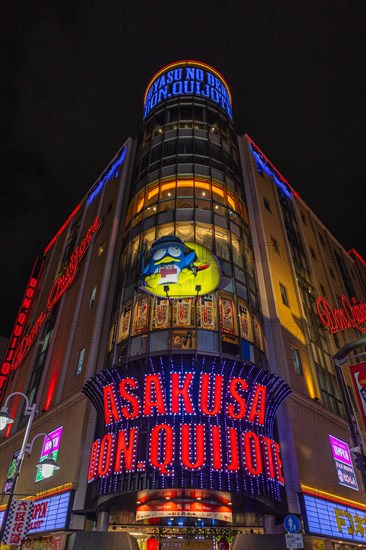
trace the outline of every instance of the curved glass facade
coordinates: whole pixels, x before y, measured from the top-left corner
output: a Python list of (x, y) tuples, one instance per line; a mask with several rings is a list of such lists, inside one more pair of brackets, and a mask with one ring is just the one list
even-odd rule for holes
[[(145, 110), (146, 116), (139, 134), (124, 234), (120, 268), (121, 292), (116, 309), (118, 328), (114, 339), (118, 346), (117, 363), (124, 363), (134, 358), (157, 353), (191, 352), (236, 357), (263, 366), (263, 332), (256, 285), (253, 254), (246, 204), (239, 165), (239, 153), (229, 105), (230, 93), (224, 80), (217, 77), (218, 73), (211, 69), (215, 75), (205, 79), (203, 69), (190, 68), (174, 63), (175, 73), (169, 67), (159, 73), (147, 87), (146, 102), (156, 86), (157, 104)], [(153, 243), (158, 239), (174, 235), (185, 243), (197, 243), (212, 252), (219, 261), (221, 273), (219, 287), (201, 296), (198, 292), (190, 296), (172, 299), (168, 290), (165, 296), (152, 296), (145, 292), (142, 274), (144, 263)], [(190, 74), (191, 80), (173, 80), (170, 85), (166, 84), (169, 74), (182, 77), (188, 75), (188, 70), (197, 71)], [(168, 95), (174, 96), (160, 99), (159, 89)], [(208, 97), (203, 97), (202, 92), (207, 92)]]

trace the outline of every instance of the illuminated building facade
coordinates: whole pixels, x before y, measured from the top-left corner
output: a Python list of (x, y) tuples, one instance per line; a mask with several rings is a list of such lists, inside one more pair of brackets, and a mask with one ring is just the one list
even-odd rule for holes
[[(355, 251), (347, 254), (248, 136), (239, 139), (234, 129), (231, 94), (225, 79), (213, 68), (198, 61), (175, 62), (159, 71), (148, 84), (144, 98), (143, 121), (137, 141), (128, 140), (46, 248), (31, 277), (0, 372), (0, 390), (4, 399), (12, 391), (23, 391), (41, 410), (32, 430), (57, 436), (57, 460), (62, 468), (54, 474), (52, 487), (32, 471), (40, 456), (32, 456), (24, 463), (17, 492), (36, 496), (39, 505), (29, 533), (43, 537), (52, 546), (52, 536), (63, 536), (70, 549), (96, 544), (108, 549), (118, 540), (133, 547), (135, 537), (143, 548), (154, 547), (153, 537), (159, 538), (161, 548), (191, 548), (214, 549), (232, 542), (232, 548), (258, 548), (258, 536), (267, 549), (286, 548), (282, 522), (288, 512), (303, 518), (309, 544), (312, 538), (358, 542), (366, 541), (355, 517), (366, 513), (358, 487), (362, 485), (347, 453), (348, 430), (342, 402), (332, 369), (331, 355), (363, 329), (364, 263)], [(15, 421), (0, 449), (6, 465), (16, 459), (24, 431), (21, 402), (14, 398), (9, 409)], [(333, 531), (316, 524), (319, 508), (329, 515)], [(62, 510), (52, 524), (47, 511), (56, 507), (56, 499), (64, 498)]]

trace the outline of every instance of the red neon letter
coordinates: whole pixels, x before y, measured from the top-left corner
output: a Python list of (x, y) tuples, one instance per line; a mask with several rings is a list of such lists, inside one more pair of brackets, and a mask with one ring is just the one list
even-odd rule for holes
[(121, 410), (124, 417), (130, 419), (135, 418), (139, 415), (140, 409), (140, 401), (138, 397), (130, 393), (126, 390), (126, 386), (133, 388), (138, 387), (137, 381), (133, 378), (128, 378), (121, 380), (119, 387), (121, 397), (130, 403), (131, 407), (123, 406)]
[(89, 466), (88, 471), (88, 482), (92, 481), (96, 478), (97, 467), (99, 456), (100, 440), (97, 440), (93, 442), (90, 454)]
[(253, 397), (249, 414), (248, 420), (252, 422), (256, 422), (256, 418), (258, 418), (257, 423), (264, 426), (265, 413), (266, 409), (266, 387), (259, 384), (255, 386), (255, 392)]
[(157, 407), (157, 414), (167, 414), (167, 413), (163, 396), (163, 392), (159, 373), (150, 375), (146, 375), (145, 380), (145, 390), (144, 415), (151, 415), (152, 408)]
[(170, 472), (166, 469), (168, 465), (171, 465), (173, 458), (173, 448), (174, 436), (172, 427), (166, 424), (161, 424), (154, 427), (151, 433), (150, 446), (150, 461), (153, 467), (159, 470), (163, 474), (168, 476)]
[(100, 446), (100, 451), (98, 465), (98, 475), (101, 477), (106, 477), (110, 476), (113, 470), (113, 461), (114, 463), (112, 452), (114, 450), (115, 434), (110, 434), (108, 433), (102, 438)]
[[(220, 412), (221, 408), (222, 397), (223, 375), (211, 375), (207, 373), (202, 373), (200, 379), (200, 388), (201, 392), (200, 397), (200, 407), (202, 413), (211, 416), (215, 416)], [(214, 379), (214, 389), (212, 390), (213, 396), (210, 400), (211, 395), (210, 386), (211, 377), (215, 378)], [(213, 405), (210, 411), (209, 409), (209, 403), (213, 401)]]
[(178, 414), (180, 410), (179, 403), (180, 405), (179, 397), (182, 397), (183, 402), (184, 406), (184, 412), (194, 414), (195, 412), (191, 399), (189, 392), (189, 388), (194, 375), (193, 373), (188, 373), (184, 375), (184, 381), (182, 387), (179, 386), (180, 378), (180, 373), (171, 373), (171, 414)]
[(280, 446), (278, 443), (274, 442), (275, 451), (274, 455), (275, 454), (276, 474), (277, 481), (282, 484), (286, 483), (282, 474), (282, 461), (280, 455)]
[(260, 439), (263, 445), (264, 454), (264, 458), (266, 473), (266, 479), (275, 479), (275, 465), (273, 459), (272, 444), (274, 444), (274, 441), (264, 436), (260, 436)]
[(129, 440), (127, 446), (127, 439), (126, 430), (121, 430), (118, 432), (118, 436), (116, 454), (116, 458), (114, 470), (115, 473), (121, 473), (125, 470), (126, 471), (135, 471), (135, 450), (137, 445), (138, 437), (138, 427), (134, 428), (131, 428), (129, 434)]
[(238, 471), (239, 467), (239, 457), (238, 440), (238, 436), (236, 428), (230, 427), (228, 431), (228, 455), (230, 459), (230, 462), (225, 469), (229, 472), (234, 472)]
[(111, 384), (104, 387), (103, 390), (104, 415), (105, 424), (109, 424), (121, 420), (115, 398), (114, 391), (114, 385)]
[(258, 436), (253, 432), (248, 431), (243, 433), (242, 436), (243, 445), (242, 450), (242, 454), (244, 470), (247, 475), (254, 476), (260, 475), (263, 471), (263, 467), (261, 454), (260, 441)]
[[(187, 469), (199, 469), (203, 467), (205, 462), (205, 427), (201, 424), (182, 424), (181, 447), (182, 465)], [(191, 448), (195, 450), (196, 458), (195, 462), (191, 462)], [(194, 441), (190, 442), (190, 435), (191, 429), (192, 427), (195, 433), (194, 437)]]
[(247, 382), (243, 379), (239, 378), (235, 378), (230, 381), (229, 388), (229, 393), (233, 398), (236, 402), (236, 404), (240, 406), (236, 408), (235, 404), (228, 404), (227, 413), (231, 418), (236, 419), (240, 419), (245, 417), (246, 411), (246, 402), (240, 393), (238, 393), (236, 386), (239, 385), (243, 391), (248, 389)]
[(222, 455), (221, 432), (221, 426), (211, 426), (211, 441), (212, 462), (212, 466), (214, 470), (222, 470)]

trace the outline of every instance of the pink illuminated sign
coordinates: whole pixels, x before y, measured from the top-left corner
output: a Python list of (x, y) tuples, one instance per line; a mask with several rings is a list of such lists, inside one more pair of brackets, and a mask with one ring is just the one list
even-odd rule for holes
[(329, 434), (329, 437), (332, 453), (335, 464), (339, 484), (358, 491), (358, 485), (357, 480), (353, 466), (352, 459), (349, 447), (347, 443)]

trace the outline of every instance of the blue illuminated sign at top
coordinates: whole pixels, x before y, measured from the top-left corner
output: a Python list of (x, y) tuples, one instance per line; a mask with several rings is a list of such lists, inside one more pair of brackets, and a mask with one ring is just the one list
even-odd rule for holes
[(231, 98), (229, 90), (222, 80), (215, 75), (214, 69), (208, 71), (208, 66), (196, 63), (199, 66), (191, 66), (188, 64), (177, 68), (171, 69), (172, 66), (167, 67), (165, 71), (161, 71), (153, 80), (149, 86), (145, 95), (144, 108), (144, 119), (148, 115), (151, 110), (165, 100), (175, 97), (186, 96), (196, 96), (209, 99), (219, 105), (226, 111), (230, 118), (232, 118)]
[(106, 181), (112, 176), (113, 176), (118, 169), (123, 163), (125, 159), (126, 155), (126, 147), (124, 147), (120, 155), (111, 165), (101, 177), (94, 185), (90, 191), (87, 200), (87, 204), (88, 206), (101, 191)]

